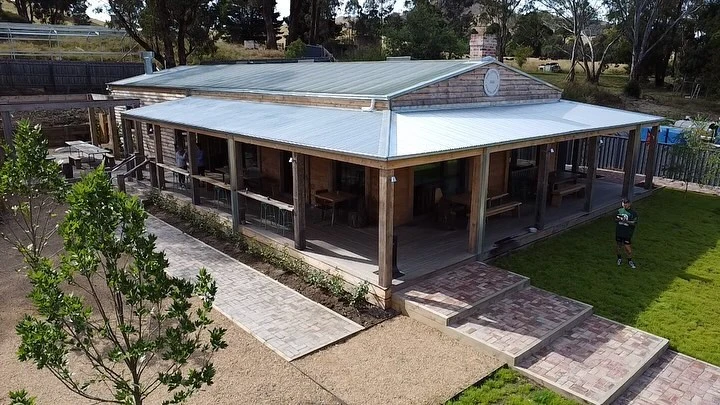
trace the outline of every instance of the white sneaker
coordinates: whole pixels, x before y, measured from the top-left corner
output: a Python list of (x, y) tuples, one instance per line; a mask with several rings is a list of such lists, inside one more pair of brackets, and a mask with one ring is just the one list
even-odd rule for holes
[(633, 260), (629, 260), (628, 262), (629, 266), (633, 269), (636, 269), (636, 265), (634, 261)]
[(620, 266), (622, 265), (622, 258), (618, 258), (617, 261), (617, 265)]

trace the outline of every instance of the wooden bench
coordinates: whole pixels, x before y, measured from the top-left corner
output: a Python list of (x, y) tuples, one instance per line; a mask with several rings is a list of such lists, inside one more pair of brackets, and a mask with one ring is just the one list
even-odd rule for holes
[(82, 168), (82, 159), (79, 157), (73, 156), (69, 156), (69, 161), (75, 168), (80, 169)]
[(586, 185), (582, 183), (577, 183), (575, 184), (561, 185), (556, 189), (552, 191), (551, 200), (551, 205), (557, 207), (561, 206), (562, 197), (569, 195), (575, 195), (579, 197), (584, 196)]
[(507, 212), (511, 212), (515, 218), (519, 217), (519, 207), (523, 203), (514, 201), (509, 202), (492, 207), (488, 207), (486, 210), (486, 217), (489, 217)]

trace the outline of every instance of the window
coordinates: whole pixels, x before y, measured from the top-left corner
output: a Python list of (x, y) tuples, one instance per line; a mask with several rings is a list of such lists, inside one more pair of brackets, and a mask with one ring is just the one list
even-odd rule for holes
[(186, 150), (187, 150), (187, 133), (183, 131), (175, 129), (174, 134), (174, 146), (176, 151), (182, 148)]
[(535, 166), (537, 161), (537, 147), (533, 146), (531, 147), (521, 148), (512, 150), (511, 157), (513, 170), (526, 168)]
[(242, 161), (243, 169), (254, 168), (259, 168), (258, 146), (244, 143), (242, 145), (243, 157)]
[(337, 190), (349, 192), (358, 195), (364, 195), (365, 177), (365, 168), (362, 166), (341, 162), (336, 162), (337, 166), (336, 188)]

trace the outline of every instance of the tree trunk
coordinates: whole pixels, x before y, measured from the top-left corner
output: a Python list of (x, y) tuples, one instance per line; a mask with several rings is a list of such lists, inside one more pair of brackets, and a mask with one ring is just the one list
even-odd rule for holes
[(290, 0), (290, 13), (289, 18), (287, 43), (288, 45), (296, 40), (300, 38), (300, 34), (301, 24), (303, 17), (303, 13), (302, 9), (303, 5), (303, 0)]
[(187, 28), (186, 27), (186, 23), (183, 21), (178, 24), (177, 42), (177, 46), (178, 58), (179, 65), (187, 65), (187, 54), (185, 40)]
[(157, 13), (158, 21), (167, 26), (158, 28), (158, 32), (161, 32), (161, 36), (163, 44), (165, 63), (165, 68), (171, 68), (176, 66), (174, 43), (172, 35), (172, 30), (168, 29), (167, 25), (172, 21), (167, 5), (166, 0), (160, 0), (156, 2), (157, 8)]
[(262, 9), (263, 17), (265, 25), (266, 33), (266, 49), (277, 49), (276, 34), (274, 23), (274, 13), (276, 4), (276, 0), (262, 0)]

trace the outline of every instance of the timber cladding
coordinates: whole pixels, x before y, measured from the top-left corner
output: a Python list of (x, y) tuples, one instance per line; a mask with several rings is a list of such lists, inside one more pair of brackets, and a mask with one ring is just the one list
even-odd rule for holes
[[(472, 71), (428, 86), (395, 98), (391, 102), (391, 108), (457, 104), (490, 104), (535, 101), (543, 101), (558, 100), (561, 95), (561, 91), (549, 85), (540, 82), (502, 66), (494, 65), (479, 68)], [(500, 74), (500, 87), (498, 93), (494, 96), (489, 96), (485, 94), (483, 83), (486, 72), (491, 68), (497, 70)]]

